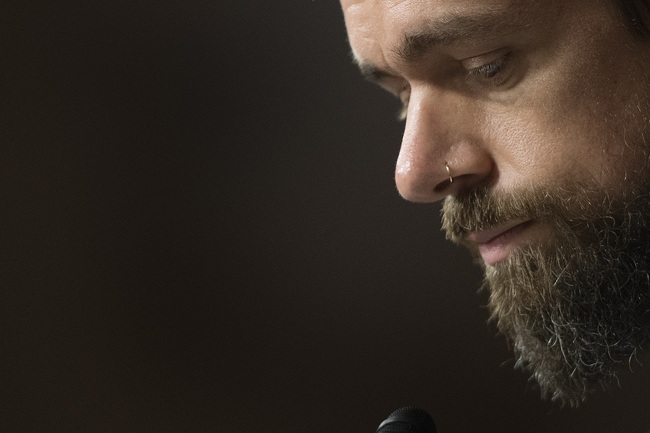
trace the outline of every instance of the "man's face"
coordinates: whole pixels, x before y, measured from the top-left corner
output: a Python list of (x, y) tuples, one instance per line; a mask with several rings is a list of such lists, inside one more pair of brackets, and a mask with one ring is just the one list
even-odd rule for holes
[(617, 18), (613, 3), (601, 0), (341, 0), (353, 53), (364, 75), (404, 101), (406, 124), (395, 175), (399, 193), (410, 201), (429, 202), (443, 199), (443, 225), (449, 238), (472, 249), (486, 270), (486, 283), (491, 292), (490, 306), (500, 330), (511, 340), (521, 365), (530, 368), (545, 394), (577, 404), (594, 383), (603, 382), (647, 340), (650, 327), (650, 272), (645, 262), (650, 253), (649, 226), (650, 205), (646, 139), (650, 109), (650, 46), (635, 39)]

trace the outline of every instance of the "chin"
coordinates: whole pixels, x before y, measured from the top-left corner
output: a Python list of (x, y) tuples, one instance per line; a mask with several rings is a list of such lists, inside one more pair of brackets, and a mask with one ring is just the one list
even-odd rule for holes
[(650, 339), (650, 274), (645, 253), (616, 250), (615, 257), (612, 249), (591, 248), (575, 243), (563, 244), (552, 248), (530, 247), (514, 252), (508, 259), (486, 268), (485, 285), (490, 293), (489, 308), (498, 329), (508, 339), (517, 358), (516, 366), (530, 372), (532, 380), (537, 383), (543, 398), (574, 406), (580, 406), (595, 389), (605, 389), (615, 381), (621, 369), (627, 368)]

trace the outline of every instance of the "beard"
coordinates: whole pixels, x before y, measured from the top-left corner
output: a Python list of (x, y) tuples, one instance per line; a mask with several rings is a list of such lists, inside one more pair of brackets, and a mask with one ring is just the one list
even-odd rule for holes
[(488, 290), (491, 318), (509, 342), (517, 358), (516, 366), (531, 372), (540, 389), (542, 397), (577, 406), (598, 386), (605, 387), (614, 381), (621, 366), (629, 364), (650, 338), (650, 201), (648, 184), (641, 187), (627, 187), (628, 194), (616, 193), (594, 184), (579, 185), (569, 188), (531, 188), (506, 195), (483, 189), (477, 189), (446, 199), (443, 205), (443, 227), (449, 239), (462, 245), (468, 233), (515, 220), (530, 220), (549, 230), (550, 236), (519, 246), (503, 261), (486, 267), (484, 287)]

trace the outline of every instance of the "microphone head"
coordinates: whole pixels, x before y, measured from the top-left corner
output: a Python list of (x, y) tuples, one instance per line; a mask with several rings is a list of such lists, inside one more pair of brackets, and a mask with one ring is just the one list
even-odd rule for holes
[(403, 407), (392, 412), (387, 419), (382, 422), (375, 433), (437, 433), (434, 421), (430, 415), (425, 410), (415, 407)]

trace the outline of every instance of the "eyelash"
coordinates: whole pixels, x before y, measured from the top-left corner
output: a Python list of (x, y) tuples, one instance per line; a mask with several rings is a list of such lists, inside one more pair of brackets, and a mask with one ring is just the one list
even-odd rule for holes
[(506, 54), (491, 62), (469, 70), (467, 72), (469, 77), (473, 78), (477, 78), (486, 82), (495, 82), (491, 84), (498, 85), (503, 83), (497, 79), (507, 67), (512, 53), (506, 53)]

